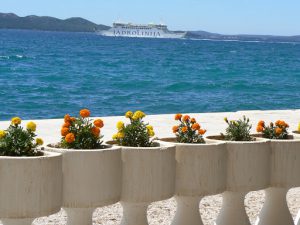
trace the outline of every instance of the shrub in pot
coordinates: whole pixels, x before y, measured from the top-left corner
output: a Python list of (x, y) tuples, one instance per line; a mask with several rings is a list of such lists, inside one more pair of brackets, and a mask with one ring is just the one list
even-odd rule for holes
[(119, 145), (122, 146), (122, 169), (123, 173), (122, 180), (122, 188), (121, 203), (123, 207), (123, 216), (121, 224), (124, 225), (134, 225), (132, 224), (144, 225), (148, 224), (147, 217), (147, 207), (151, 202), (163, 200), (172, 197), (174, 193), (175, 181), (175, 145), (163, 144), (151, 140), (154, 135), (153, 127), (143, 121), (145, 114), (141, 111), (136, 111), (135, 113), (128, 111), (125, 116), (129, 119), (130, 123), (125, 125), (121, 120), (117, 125), (118, 131), (113, 137), (114, 141)]
[(299, 176), (300, 166), (300, 139), (288, 134), (289, 125), (285, 121), (279, 120), (274, 123), (271, 122), (268, 126), (264, 121), (260, 121), (257, 126), (257, 131), (261, 137), (265, 138), (270, 140), (271, 148), (271, 172), (270, 187), (265, 190), (266, 197), (264, 206), (260, 213), (259, 218), (258, 225), (270, 224), (275, 225), (279, 225), (284, 224), (289, 225), (293, 225), (294, 222), (287, 205), (286, 196), (288, 189), (300, 186), (300, 180)]
[(36, 138), (36, 124), (30, 121), (24, 129), (21, 125), (21, 120), (18, 116), (12, 119), (11, 124), (7, 130), (0, 130), (0, 218), (4, 225), (30, 225), (35, 218), (49, 215), (60, 211), (62, 200), (62, 158), (61, 154), (42, 151), (39, 146), (44, 144), (42, 138)]
[(248, 118), (243, 115), (243, 119), (229, 121), (226, 117), (225, 121), (227, 124), (226, 133), (219, 136), (211, 136), (206, 138), (222, 140), (226, 141), (227, 157), (227, 184), (226, 190), (223, 194), (223, 205), (220, 213), (217, 219), (216, 225), (250, 225), (250, 222), (245, 210), (244, 201), (245, 196), (248, 192), (263, 189), (269, 186), (270, 168), (270, 148), (269, 141), (251, 136), (250, 133), (252, 127)]
[(175, 196), (177, 203), (177, 208), (175, 217), (171, 225), (180, 225), (182, 224), (197, 225), (203, 224), (199, 212), (199, 205), (201, 198), (207, 195), (211, 195), (221, 193), (226, 189), (226, 147), (224, 142), (213, 140), (204, 139), (203, 136), (207, 130), (201, 129), (200, 125), (195, 118), (191, 118), (187, 115), (183, 116), (180, 114), (175, 115), (175, 120), (179, 122), (179, 125), (174, 126), (172, 130), (176, 137), (174, 138), (166, 138), (160, 139), (161, 143), (172, 143), (176, 145), (176, 173)]
[(61, 133), (62, 137), (59, 143), (47, 146), (48, 150), (63, 153), (63, 209), (67, 212), (68, 218), (67, 224), (74, 225), (92, 225), (92, 215), (95, 208), (113, 204), (120, 200), (121, 188), (121, 147), (103, 145), (100, 129), (104, 126), (102, 119), (90, 120), (90, 111), (86, 109), (82, 109), (77, 117), (72, 117), (67, 114), (64, 118), (64, 123), (61, 129)]

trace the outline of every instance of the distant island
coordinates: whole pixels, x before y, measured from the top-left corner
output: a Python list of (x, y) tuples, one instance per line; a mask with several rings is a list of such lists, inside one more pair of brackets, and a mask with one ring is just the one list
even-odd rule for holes
[[(20, 17), (13, 13), (0, 13), (0, 29), (22, 29), (31, 30), (52, 31), (75, 32), (93, 32), (110, 29), (110, 26), (100, 24), (96, 24), (88, 20), (78, 17), (69, 18), (64, 20), (53, 17), (43, 16), (37, 16), (33, 15), (22, 17)], [(214, 33), (203, 31), (187, 31), (186, 38), (195, 39), (219, 40), (234, 41), (255, 41), (278, 42), (300, 42), (300, 35), (294, 36), (285, 36), (263, 35), (226, 35)]]
[(63, 20), (57, 18), (45, 16), (37, 16), (33, 15), (22, 17), (17, 16), (16, 14), (10, 13), (0, 13), (0, 29), (25, 29), (30, 30), (53, 31), (77, 32), (94, 32), (98, 30), (102, 30), (109, 29), (109, 26), (102, 25), (98, 25), (85, 19), (79, 17), (75, 17)]

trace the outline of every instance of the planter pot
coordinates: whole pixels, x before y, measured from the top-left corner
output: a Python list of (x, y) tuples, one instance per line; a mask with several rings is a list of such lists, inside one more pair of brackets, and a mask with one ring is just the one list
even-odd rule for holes
[[(245, 196), (248, 192), (268, 188), (270, 181), (270, 162), (271, 148), (268, 140), (256, 138), (256, 141), (246, 142), (240, 142), (226, 141), (227, 157), (227, 183), (226, 191), (223, 195), (223, 205), (220, 213), (217, 219), (217, 225), (250, 225), (250, 222), (245, 210), (244, 203)], [(220, 139), (220, 136), (212, 136), (208, 139)]]
[(34, 157), (8, 157), (0, 156), (0, 217), (4, 225), (30, 225), (35, 218), (45, 216), (56, 213), (61, 210), (62, 198), (62, 158), (61, 154), (48, 152), (44, 152), (44, 156)]
[(288, 190), (293, 187), (300, 187), (300, 178), (299, 174), (300, 168), (300, 138), (290, 136), (290, 139), (286, 140), (271, 140), (271, 171), (270, 188), (265, 190), (266, 194), (266, 198), (264, 206), (260, 213), (258, 225), (266, 225), (270, 224), (275, 225), (294, 225), (293, 219), (290, 213), (287, 205), (286, 196)]
[(152, 202), (167, 199), (174, 195), (175, 183), (175, 146), (168, 144), (160, 144), (156, 142), (157, 147), (142, 148), (126, 147), (122, 147), (123, 175), (121, 203), (123, 207), (123, 216), (121, 224), (124, 225), (144, 225), (148, 224), (147, 219), (147, 206)]
[(295, 137), (299, 136), (298, 137), (300, 136), (300, 132), (298, 131), (294, 131), (292, 132), (294, 137), (297, 136)]
[(48, 150), (63, 153), (63, 209), (67, 212), (68, 218), (67, 224), (74, 225), (92, 225), (92, 215), (95, 208), (113, 204), (120, 200), (121, 190), (121, 148), (114, 146), (103, 149), (95, 150), (82, 150), (62, 149), (47, 147)]
[(191, 225), (199, 225), (203, 224), (199, 211), (199, 205), (200, 201), (204, 196), (218, 194), (224, 192), (226, 188), (226, 147), (225, 142), (223, 142), (212, 140), (205, 140), (206, 144), (193, 144), (177, 143), (175, 138), (169, 138), (165, 139), (161, 139), (161, 143), (168, 143), (173, 142), (176, 146), (176, 175), (175, 196), (177, 203), (177, 209), (175, 217), (171, 225), (180, 225), (184, 224)]

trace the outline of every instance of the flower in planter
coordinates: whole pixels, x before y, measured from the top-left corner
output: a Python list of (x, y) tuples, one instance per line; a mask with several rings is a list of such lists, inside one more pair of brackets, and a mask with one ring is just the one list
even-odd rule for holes
[(299, 134), (300, 132), (300, 122), (298, 125), (298, 129), (297, 130)]
[(250, 122), (249, 118), (246, 118), (244, 115), (243, 118), (238, 120), (230, 120), (230, 121), (226, 118), (224, 118), (224, 121), (229, 125), (227, 126), (225, 134), (221, 133), (221, 136), (225, 139), (223, 140), (232, 141), (253, 141), (254, 139), (255, 138), (251, 137), (250, 133), (252, 126), (249, 122)]
[(146, 115), (145, 113), (141, 111), (137, 111), (134, 113), (130, 111), (128, 111), (125, 115), (125, 117), (129, 119), (130, 123), (129, 124), (125, 124), (121, 121), (118, 122), (116, 128), (117, 126), (118, 132), (111, 137), (116, 141), (118, 145), (122, 146), (139, 147), (149, 147), (153, 146), (152, 138), (155, 134), (153, 127), (151, 125), (147, 124), (143, 121), (143, 119)]
[(105, 147), (102, 145), (103, 141), (101, 140), (103, 136), (100, 135), (101, 131), (99, 130), (105, 125), (101, 119), (97, 119), (93, 121), (89, 118), (90, 116), (90, 111), (87, 109), (82, 109), (79, 113), (79, 118), (72, 117), (67, 113), (64, 118), (64, 123), (61, 129), (61, 134), (62, 138), (59, 147), (70, 149), (100, 149)]
[(261, 135), (265, 138), (272, 139), (288, 139), (288, 133), (287, 128), (288, 130), (289, 126), (285, 121), (279, 120), (275, 122), (275, 125), (271, 122), (269, 126), (266, 126), (264, 121), (259, 121), (256, 131), (263, 134)]
[(36, 124), (33, 122), (28, 122), (25, 130), (21, 125), (22, 120), (18, 117), (14, 117), (11, 121), (11, 125), (9, 126), (7, 130), (0, 130), (0, 156), (17, 156), (15, 157), (22, 156), (40, 156), (44, 154), (40, 151), (39, 152), (38, 146), (43, 145), (43, 141), (40, 137), (35, 140), (36, 134), (35, 135), (36, 128)]
[(184, 143), (205, 143), (203, 136), (206, 132), (206, 130), (202, 129), (201, 128), (200, 124), (198, 123), (197, 122), (195, 118), (191, 118), (188, 115), (182, 116), (182, 114), (176, 114), (175, 116), (175, 120), (179, 121), (181, 123), (178, 125), (173, 127), (172, 129), (177, 138), (177, 142)]

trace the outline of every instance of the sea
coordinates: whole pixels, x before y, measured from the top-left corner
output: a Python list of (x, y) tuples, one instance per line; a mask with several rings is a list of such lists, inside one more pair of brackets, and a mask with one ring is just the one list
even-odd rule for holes
[(177, 39), (148, 39), (104, 37), (91, 33), (44, 32), (38, 31), (10, 30), (0, 30), (0, 120), (7, 120), (14, 116), (19, 116), (26, 119), (61, 118), (67, 113), (76, 115), (81, 108), (89, 108), (94, 116), (109, 116), (122, 115), (128, 110), (141, 110), (148, 114), (173, 114), (183, 112), (190, 112), (194, 113), (251, 110), (300, 109), (300, 43), (241, 42), (237, 41), (220, 41)]

